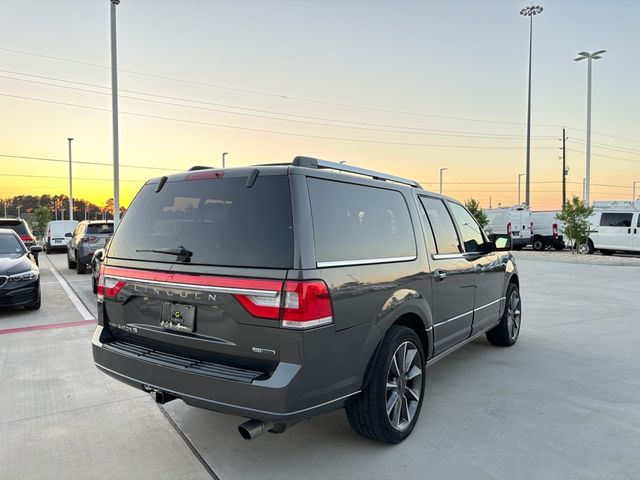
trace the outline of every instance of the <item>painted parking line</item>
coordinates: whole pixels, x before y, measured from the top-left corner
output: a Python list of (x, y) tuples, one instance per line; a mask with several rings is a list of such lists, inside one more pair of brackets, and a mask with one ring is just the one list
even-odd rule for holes
[(91, 320), (95, 320), (93, 315), (86, 307), (65, 279), (58, 273), (54, 266), (49, 269), (58, 281), (67, 295), (82, 317), (85, 321)]
[(52, 324), (45, 324), (29, 326), (12, 328), (0, 329), (0, 335), (17, 333), (31, 331), (52, 329), (81, 326), (93, 324), (97, 323), (95, 319), (87, 320), (67, 322)]

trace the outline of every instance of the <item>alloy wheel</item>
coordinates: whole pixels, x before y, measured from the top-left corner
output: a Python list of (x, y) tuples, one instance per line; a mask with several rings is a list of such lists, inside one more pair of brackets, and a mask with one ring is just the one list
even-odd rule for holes
[(521, 301), (518, 290), (513, 290), (509, 298), (509, 301), (507, 309), (507, 325), (508, 333), (512, 341), (516, 340), (519, 334), (521, 319)]
[(402, 431), (408, 428), (418, 409), (422, 392), (423, 365), (417, 347), (410, 341), (405, 341), (398, 347), (394, 353), (388, 370), (386, 386), (386, 409), (389, 421), (396, 430)]

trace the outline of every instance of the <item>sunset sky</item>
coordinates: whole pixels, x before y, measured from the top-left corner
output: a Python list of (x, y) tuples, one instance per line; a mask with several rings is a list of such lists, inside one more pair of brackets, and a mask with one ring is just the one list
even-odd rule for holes
[[(459, 199), (476, 197), (484, 207), (517, 203), (517, 175), (525, 171), (528, 20), (518, 14), (526, 2), (502, 1), (376, 1), (246, 0), (236, 1), (190, 0), (123, 0), (118, 8), (121, 151), (121, 204), (127, 205), (146, 179), (195, 165), (220, 166), (221, 152), (228, 152), (227, 166), (289, 161), (296, 155), (309, 155), (418, 179), (426, 189), (438, 190), (439, 168), (447, 168), (443, 192)], [(74, 196), (100, 204), (113, 195), (109, 39), (109, 0), (3, 0), (0, 41), (0, 198), (21, 194), (68, 194), (67, 163), (15, 157), (67, 159), (67, 137), (74, 137), (73, 158), (80, 163), (74, 165)], [(640, 1), (555, 0), (541, 3), (545, 11), (534, 19), (532, 129), (532, 208), (558, 209), (561, 201), (560, 133), (567, 127), (568, 194), (581, 194), (585, 167), (586, 89), (587, 63), (573, 61), (578, 51), (607, 50), (602, 59), (594, 62), (593, 91), (592, 199), (631, 200), (632, 181), (640, 179), (640, 28)]]

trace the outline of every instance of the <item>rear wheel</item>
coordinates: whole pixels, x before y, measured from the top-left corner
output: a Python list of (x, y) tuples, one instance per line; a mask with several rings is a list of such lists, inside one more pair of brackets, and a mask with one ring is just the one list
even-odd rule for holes
[(546, 249), (547, 247), (546, 242), (541, 238), (535, 238), (533, 241), (532, 246), (534, 250), (538, 251), (542, 251)]
[(578, 253), (583, 254), (592, 254), (595, 252), (595, 248), (591, 239), (588, 239), (587, 241), (580, 244), (578, 248)]
[(87, 271), (87, 267), (85, 263), (80, 262), (78, 257), (76, 253), (75, 259), (76, 269), (78, 274), (85, 274)]
[(558, 251), (561, 251), (565, 249), (565, 245), (563, 244), (555, 244), (553, 248)]
[(424, 374), (425, 358), (420, 339), (412, 329), (400, 326), (393, 326), (384, 338), (379, 351), (371, 367), (372, 376), (360, 396), (347, 405), (346, 410), (348, 420), (355, 432), (364, 437), (385, 443), (394, 444), (401, 443), (412, 431), (420, 414), (424, 393)]
[(520, 332), (521, 322), (521, 299), (518, 286), (514, 283), (510, 283), (507, 290), (505, 311), (499, 324), (491, 330), (487, 332), (486, 336), (489, 342), (498, 346), (510, 346), (516, 343)]
[(76, 262), (70, 259), (68, 252), (67, 254), (67, 264), (69, 269), (75, 269), (76, 267)]

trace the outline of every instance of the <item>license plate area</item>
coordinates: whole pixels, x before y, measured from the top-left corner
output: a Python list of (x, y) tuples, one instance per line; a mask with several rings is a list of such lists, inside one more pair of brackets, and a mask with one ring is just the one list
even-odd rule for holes
[(192, 305), (169, 302), (163, 302), (161, 311), (160, 326), (168, 330), (190, 333), (194, 330), (196, 306)]

